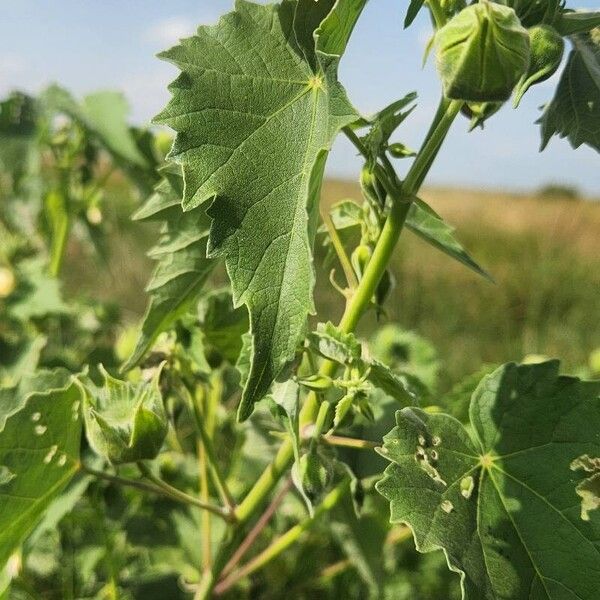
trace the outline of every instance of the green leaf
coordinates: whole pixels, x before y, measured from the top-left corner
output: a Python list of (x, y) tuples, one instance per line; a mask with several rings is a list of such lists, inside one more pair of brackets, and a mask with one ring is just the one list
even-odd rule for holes
[(493, 283), (493, 278), (483, 269), (477, 263), (466, 251), (454, 235), (454, 228), (446, 223), (432, 208), (420, 199), (415, 199), (411, 206), (406, 222), (406, 227), (433, 246)]
[(199, 301), (198, 310), (204, 348), (206, 353), (216, 353), (231, 364), (235, 365), (241, 353), (243, 344), (242, 337), (248, 330), (248, 318), (245, 308), (234, 308), (230, 290), (218, 290), (211, 293)]
[(0, 433), (3, 430), (7, 419), (14, 414), (20, 411), (26, 404), (30, 396), (41, 390), (52, 389), (62, 389), (69, 386), (71, 379), (71, 374), (65, 369), (57, 368), (52, 370), (43, 369), (39, 369), (31, 373), (25, 373), (21, 379), (14, 385), (10, 387), (0, 387)]
[(410, 0), (410, 3), (406, 15), (404, 22), (404, 27), (406, 28), (410, 26), (414, 20), (425, 3), (424, 0)]
[(342, 56), (344, 53), (353, 30), (368, 0), (337, 0), (328, 15), (321, 23), (319, 27), (315, 32), (315, 36), (318, 41), (318, 51), (332, 56)]
[(47, 342), (47, 338), (38, 334), (37, 336), (30, 339), (23, 340), (17, 345), (13, 347), (4, 347), (3, 351), (3, 355), (0, 361), (0, 387), (6, 387), (16, 385), (24, 376), (29, 375), (34, 372), (38, 365), (41, 353)]
[(313, 285), (312, 248), (317, 212), (317, 201), (326, 155), (338, 131), (357, 117), (336, 77), (338, 57), (326, 55), (318, 45), (311, 46), (317, 60), (314, 67), (305, 59), (307, 32), (304, 28), (302, 49), (295, 42), (293, 24), (314, 22), (306, 11), (319, 10), (314, 3), (285, 1), (279, 5), (260, 6), (239, 0), (235, 11), (222, 17), (216, 27), (200, 27), (196, 34), (161, 55), (183, 71), (170, 87), (174, 97), (156, 120), (173, 128), (177, 133), (171, 156), (183, 165), (185, 183), (183, 205), (188, 210), (212, 201), (208, 214), (213, 218), (209, 247), (211, 256), (224, 256), (233, 288), (236, 305), (247, 304), (254, 344), (251, 369), (237, 414), (242, 421), (250, 415), (256, 402), (265, 395), (276, 376), (293, 356), (304, 331), (307, 314), (313, 310), (312, 291)]
[(35, 380), (19, 410), (9, 415), (0, 434), (0, 569), (43, 516), (46, 510), (79, 469), (79, 454), (81, 430), (80, 411), (80, 392), (72, 378), (65, 378), (61, 372), (46, 372)]
[(83, 393), (84, 403), (83, 411), (88, 441), (96, 453), (116, 464), (155, 458), (160, 451), (168, 430), (168, 423), (159, 386), (161, 368), (157, 369), (151, 381), (142, 381), (136, 384), (117, 380), (112, 377), (100, 366), (100, 370), (104, 380), (102, 387), (98, 387), (87, 377), (80, 378), (80, 385)]
[(372, 360), (368, 362), (367, 373), (367, 379), (372, 385), (381, 390), (402, 404), (413, 404), (417, 402), (418, 398), (424, 396), (426, 392), (426, 387), (417, 377), (409, 373), (391, 369), (390, 367), (376, 360)]
[(300, 388), (297, 382), (292, 379), (282, 382), (275, 381), (270, 397), (274, 404), (277, 415), (282, 419), (287, 430), (291, 437), (293, 443), (294, 455), (297, 463), (300, 459), (300, 439), (299, 416), (299, 408)]
[(371, 161), (375, 162), (378, 158), (387, 148), (390, 138), (399, 126), (410, 114), (416, 105), (413, 104), (417, 98), (416, 92), (411, 92), (402, 98), (392, 103), (368, 120), (371, 124), (369, 131), (362, 139), (365, 146), (368, 149)]
[(553, 24), (559, 33), (563, 36), (567, 36), (587, 32), (600, 25), (600, 11), (591, 12), (581, 11), (574, 11), (572, 12), (563, 12)]
[(35, 318), (41, 318), (54, 314), (68, 314), (71, 309), (63, 302), (59, 281), (48, 274), (46, 262), (38, 257), (21, 261), (17, 266), (19, 284), (18, 288), (9, 298), (7, 304), (7, 311), (10, 316), (19, 320), (24, 321)]
[(388, 530), (384, 521), (378, 515), (372, 514), (357, 516), (349, 496), (346, 496), (335, 508), (332, 515), (331, 530), (334, 538), (338, 543), (368, 588), (369, 598), (383, 598), (381, 588), (385, 579), (383, 551)]
[(425, 385), (428, 390), (432, 391), (436, 390), (441, 365), (435, 347), (427, 340), (412, 331), (407, 331), (397, 324), (390, 323), (378, 329), (369, 344), (370, 350), (375, 359), (390, 367), (395, 372), (414, 377)]
[(157, 245), (149, 251), (149, 256), (158, 261), (156, 268), (146, 290), (151, 296), (144, 316), (138, 341), (132, 354), (123, 367), (123, 371), (130, 369), (140, 362), (159, 334), (173, 326), (175, 322), (189, 311), (197, 301), (206, 281), (212, 272), (218, 261), (207, 258), (206, 249), (210, 221), (201, 207), (184, 214), (179, 206), (182, 190), (182, 180), (178, 170), (171, 167), (163, 171), (164, 178), (157, 186), (154, 193), (133, 217), (139, 220), (163, 220), (161, 236)]
[(588, 465), (591, 456), (595, 462), (600, 456), (600, 382), (586, 382), (558, 375), (558, 362), (552, 361), (533, 365), (506, 365), (484, 378), (472, 397), (470, 409), (470, 430), (448, 415), (431, 415), (417, 409), (404, 409), (396, 414), (397, 426), (384, 439), (382, 455), (391, 462), (377, 488), (391, 503), (391, 522), (407, 522), (414, 532), (417, 549), (422, 552), (443, 548), (451, 569), (461, 574), (464, 599), (525, 600), (537, 598), (594, 600), (600, 587), (600, 513), (590, 500)]
[(129, 174), (144, 192), (149, 192), (155, 180), (155, 162), (151, 160), (144, 147), (147, 142), (138, 130), (129, 127), (127, 120), (129, 109), (128, 103), (121, 93), (108, 91), (97, 92), (84, 97), (81, 102), (76, 101), (68, 91), (56, 85), (52, 85), (41, 94), (40, 101), (50, 113), (62, 112), (75, 121), (110, 153), (116, 163)]
[(597, 36), (579, 34), (572, 37), (573, 47), (552, 101), (546, 106), (540, 119), (542, 138), (541, 150), (545, 148), (553, 135), (568, 139), (572, 147), (576, 148), (585, 143), (600, 152), (600, 41)]
[(313, 349), (326, 359), (335, 361), (341, 364), (350, 364), (359, 360), (362, 352), (361, 345), (354, 335), (342, 333), (337, 327), (330, 322), (325, 324), (319, 323), (316, 331), (309, 334), (308, 339)]
[(56, 85), (52, 85), (43, 92), (41, 99), (51, 110), (62, 112), (78, 122), (86, 129), (97, 137), (108, 150), (132, 163), (142, 167), (147, 165), (146, 158), (137, 147), (135, 139), (126, 122), (129, 109), (127, 102), (120, 92), (103, 91), (88, 95), (79, 104), (68, 91)]

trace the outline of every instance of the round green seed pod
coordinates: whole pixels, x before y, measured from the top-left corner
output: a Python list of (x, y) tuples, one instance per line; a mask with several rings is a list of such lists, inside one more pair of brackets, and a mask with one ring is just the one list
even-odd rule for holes
[(529, 66), (526, 72), (521, 78), (517, 87), (513, 106), (517, 107), (520, 101), (523, 96), (532, 85), (545, 81), (554, 74), (560, 65), (563, 56), (565, 44), (561, 35), (552, 27), (548, 25), (539, 25), (529, 29), (530, 45), (530, 61)]
[(515, 86), (529, 65), (529, 36), (527, 30), (522, 26), (513, 9), (484, 0), (469, 6), (456, 15), (436, 33), (436, 61), (446, 97), (453, 99), (475, 102), (501, 102), (509, 98)]

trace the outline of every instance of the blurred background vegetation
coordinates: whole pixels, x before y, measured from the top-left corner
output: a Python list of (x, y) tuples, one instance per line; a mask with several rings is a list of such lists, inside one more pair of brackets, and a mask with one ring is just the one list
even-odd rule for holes
[[(447, 391), (465, 376), (478, 370), (481, 364), (497, 364), (535, 355), (561, 358), (564, 372), (575, 373), (590, 365), (591, 355), (600, 344), (600, 201), (580, 197), (576, 189), (550, 183), (536, 193), (521, 195), (485, 190), (426, 188), (421, 195), (446, 221), (454, 226), (458, 237), (469, 252), (494, 277), (495, 283), (488, 282), (423, 242), (408, 231), (404, 232), (394, 258), (393, 269), (395, 287), (381, 322), (395, 321), (430, 340), (438, 350), (442, 365), (440, 391)], [(150, 225), (129, 222), (128, 216), (138, 204), (130, 185), (116, 172), (107, 183), (105, 206), (112, 224), (108, 255), (104, 260), (89, 254), (73, 239), (67, 258), (70, 268), (65, 269), (67, 291), (93, 296), (119, 304), (127, 320), (135, 321), (144, 311), (146, 298), (142, 291), (151, 271), (152, 263), (144, 254), (155, 240), (156, 232)], [(317, 241), (317, 271), (316, 301), (320, 319), (336, 321), (341, 303), (328, 280), (329, 273), (319, 269), (323, 253)], [(361, 201), (361, 191), (356, 182), (328, 179), (323, 187), (322, 210), (340, 200), (349, 198)], [(359, 332), (368, 338), (378, 325), (373, 314), (363, 320)]]

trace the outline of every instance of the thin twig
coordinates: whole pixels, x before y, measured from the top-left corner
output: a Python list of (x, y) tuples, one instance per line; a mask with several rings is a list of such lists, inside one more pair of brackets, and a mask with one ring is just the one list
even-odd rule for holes
[(382, 444), (366, 440), (334, 435), (324, 435), (321, 439), (328, 444), (333, 446), (353, 448), (363, 450), (373, 450)]
[(240, 580), (249, 575), (262, 568), (274, 558), (283, 552), (299, 539), (303, 533), (307, 531), (316, 521), (322, 515), (333, 508), (348, 490), (348, 483), (346, 481), (336, 487), (326, 495), (322, 502), (315, 510), (313, 516), (306, 519), (293, 527), (277, 538), (264, 550), (243, 566), (232, 572), (215, 586), (214, 591), (215, 595), (221, 595), (227, 591)]
[(281, 503), (291, 488), (292, 483), (292, 479), (287, 479), (278, 493), (245, 538), (227, 563), (222, 572), (222, 576), (225, 577), (233, 570), (255, 541), (266, 526)]

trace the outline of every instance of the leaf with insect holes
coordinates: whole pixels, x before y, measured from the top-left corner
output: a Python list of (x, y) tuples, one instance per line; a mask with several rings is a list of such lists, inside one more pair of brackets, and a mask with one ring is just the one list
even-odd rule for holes
[(293, 357), (305, 327), (306, 317), (313, 309), (312, 291), (314, 282), (312, 248), (318, 210), (317, 202), (326, 155), (339, 129), (358, 118), (337, 78), (338, 55), (328, 54), (330, 36), (320, 45), (311, 34), (322, 15), (322, 3), (285, 1), (281, 4), (262, 6), (238, 0), (235, 11), (223, 16), (216, 26), (201, 26), (195, 35), (160, 55), (180, 68), (182, 74), (171, 84), (172, 100), (156, 120), (177, 131), (171, 157), (183, 165), (184, 181), (183, 207), (187, 210), (210, 203), (209, 213), (213, 220), (210, 235), (209, 256), (224, 256), (237, 305), (245, 304), (249, 311), (253, 343), (251, 367), (237, 414), (242, 421), (248, 417), (287, 361)]
[(597, 28), (589, 34), (580, 34), (570, 37), (573, 47), (556, 90), (554, 98), (545, 108), (540, 120), (542, 137), (542, 150), (545, 148), (553, 135), (568, 139), (574, 149), (585, 143), (600, 153), (600, 35)]
[(97, 386), (86, 376), (80, 378), (79, 382), (83, 396), (83, 411), (86, 428), (86, 435), (90, 445), (97, 454), (117, 464), (155, 458), (160, 451), (168, 430), (168, 422), (159, 385), (161, 368), (157, 369), (151, 381), (142, 381), (136, 384), (114, 379), (100, 365), (100, 370), (104, 381), (102, 386)]
[(158, 244), (150, 250), (149, 256), (158, 262), (152, 277), (146, 289), (151, 296), (144, 316), (138, 341), (134, 350), (122, 370), (130, 369), (140, 362), (159, 334), (173, 326), (175, 322), (189, 311), (198, 299), (208, 278), (219, 261), (207, 257), (206, 248), (210, 221), (201, 207), (183, 214), (180, 204), (183, 182), (179, 169), (171, 165), (163, 170), (163, 179), (156, 187), (154, 192), (133, 217), (138, 220), (158, 220), (164, 222)]
[(72, 377), (61, 371), (44, 371), (31, 378), (21, 389), (22, 401), (9, 412), (3, 427), (0, 431), (0, 569), (40, 520), (49, 506), (79, 469), (79, 457), (81, 430), (80, 408), (81, 394)]
[(418, 550), (425, 553), (442, 547), (451, 570), (461, 573), (463, 597), (469, 600), (515, 600), (572, 598), (594, 600), (600, 587), (600, 513), (592, 479), (600, 457), (600, 384), (558, 375), (558, 361), (529, 365), (507, 364), (483, 379), (473, 395), (470, 407), (470, 430), (448, 415), (427, 413), (417, 409), (404, 409), (396, 414), (397, 425), (385, 438), (381, 454), (391, 462), (377, 488), (390, 502), (392, 522), (405, 522), (412, 528)]

